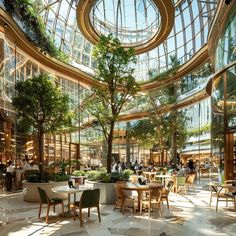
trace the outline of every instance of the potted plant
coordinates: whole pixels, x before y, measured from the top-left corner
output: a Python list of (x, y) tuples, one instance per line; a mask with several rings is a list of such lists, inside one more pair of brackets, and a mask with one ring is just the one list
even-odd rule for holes
[(100, 203), (103, 204), (114, 204), (116, 200), (116, 195), (114, 185), (115, 182), (120, 181), (128, 181), (133, 172), (132, 170), (124, 170), (123, 172), (119, 173), (108, 173), (104, 170), (100, 171), (89, 171), (86, 173), (87, 179), (85, 180), (85, 184), (89, 187), (93, 189), (95, 188), (99, 188), (100, 190)]
[(72, 174), (71, 179), (75, 179), (75, 183), (80, 185), (85, 183), (85, 179), (87, 179), (86, 175), (85, 177), (86, 173), (86, 172), (82, 170), (76, 170), (72, 172)]
[(63, 199), (67, 199), (67, 197), (68, 197), (66, 193), (54, 193), (51, 189), (57, 186), (62, 186), (67, 185), (68, 181), (70, 178), (70, 176), (66, 174), (61, 172), (59, 173), (54, 173), (50, 174), (46, 173), (42, 173), (38, 172), (40, 173), (36, 173), (30, 174), (28, 175), (27, 180), (23, 181), (22, 185), (23, 187), (23, 198), (25, 201), (32, 202), (40, 202), (40, 198), (39, 196), (37, 187), (40, 187), (47, 191), (47, 195), (51, 198), (58, 197)]

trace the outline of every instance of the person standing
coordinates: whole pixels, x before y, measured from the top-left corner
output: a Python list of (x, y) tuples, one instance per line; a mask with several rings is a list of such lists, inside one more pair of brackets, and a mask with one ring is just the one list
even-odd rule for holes
[(5, 184), (7, 191), (11, 191), (12, 189), (12, 182), (14, 173), (14, 169), (15, 169), (13, 165), (11, 159), (8, 163), (7, 168), (7, 170), (5, 178)]

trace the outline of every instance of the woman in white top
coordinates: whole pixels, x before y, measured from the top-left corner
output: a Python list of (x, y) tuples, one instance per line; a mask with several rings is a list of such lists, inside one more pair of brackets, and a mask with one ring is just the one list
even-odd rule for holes
[(11, 159), (8, 163), (7, 170), (7, 172), (11, 173), (12, 175), (15, 169), (13, 165), (12, 166), (12, 162)]

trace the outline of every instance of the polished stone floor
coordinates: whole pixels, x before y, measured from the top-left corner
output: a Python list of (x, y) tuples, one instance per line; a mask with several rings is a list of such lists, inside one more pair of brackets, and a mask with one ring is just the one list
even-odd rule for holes
[(204, 235), (217, 236), (225, 236), (236, 235), (236, 212), (232, 209), (233, 205), (230, 202), (228, 209), (224, 202), (220, 202), (218, 213), (215, 209), (215, 198), (211, 207), (209, 207), (209, 199), (210, 193), (205, 181), (200, 184), (198, 183), (195, 191), (191, 191), (187, 194), (179, 194), (171, 193), (169, 197), (170, 201), (170, 210), (168, 211), (166, 205), (163, 206), (163, 213), (161, 217), (153, 211), (150, 220), (147, 213), (141, 215), (138, 213), (135, 214), (128, 210), (122, 215), (119, 210), (113, 211), (113, 206), (101, 206), (102, 221), (99, 224), (96, 210), (92, 210), (90, 218), (87, 217), (87, 211), (84, 210), (83, 215), (85, 223), (81, 229), (78, 218), (75, 222), (72, 217), (64, 218), (60, 217), (60, 206), (56, 207), (56, 214), (51, 210), (48, 225), (45, 222), (46, 207), (42, 211), (41, 219), (37, 219), (39, 203), (28, 203), (23, 201), (21, 192), (10, 193), (0, 192), (0, 236), (31, 236), (38, 235), (73, 236), (77, 235), (84, 236), (105, 236), (109, 235), (116, 236), (120, 235), (131, 236), (198, 236)]

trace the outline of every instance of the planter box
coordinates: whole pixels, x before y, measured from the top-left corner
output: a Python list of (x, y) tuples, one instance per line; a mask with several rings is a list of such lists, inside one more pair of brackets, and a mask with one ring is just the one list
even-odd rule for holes
[(45, 190), (49, 198), (55, 198), (55, 197), (59, 198), (64, 199), (64, 200), (68, 198), (68, 194), (66, 193), (54, 193), (52, 190), (53, 187), (59, 186), (63, 186), (68, 185), (68, 181), (58, 182), (40, 183), (31, 183), (24, 181), (22, 182), (23, 192), (23, 200), (28, 202), (32, 202), (39, 203), (40, 201), (40, 199), (37, 187), (40, 187)]
[(84, 185), (85, 184), (85, 180), (88, 178), (85, 176), (71, 176), (70, 178), (75, 180), (75, 185)]
[(102, 183), (93, 181), (85, 180), (85, 185), (93, 189), (100, 189), (100, 203), (103, 204), (108, 205), (115, 204), (116, 200), (116, 194), (115, 190), (114, 183)]

